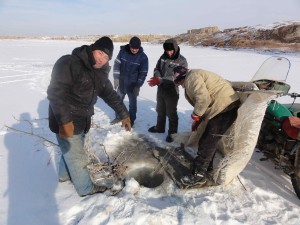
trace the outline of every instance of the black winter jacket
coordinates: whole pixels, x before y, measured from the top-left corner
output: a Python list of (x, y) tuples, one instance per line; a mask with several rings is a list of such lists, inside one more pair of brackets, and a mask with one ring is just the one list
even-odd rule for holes
[(129, 116), (128, 111), (123, 103), (119, 98), (108, 78), (108, 75), (110, 68), (108, 64), (103, 69), (94, 69), (91, 64), (93, 60), (92, 52), (89, 46), (84, 45), (84, 46), (74, 49), (71, 55), (62, 56), (55, 64), (52, 71), (50, 84), (47, 91), (49, 102), (49, 126), (51, 131), (55, 133), (59, 133), (59, 126), (67, 123), (73, 120), (74, 128), (74, 134), (79, 134), (83, 132), (88, 132), (91, 124), (91, 117), (94, 113), (94, 106), (97, 100), (97, 96), (101, 97), (112, 109), (120, 115), (121, 119), (123, 119)]

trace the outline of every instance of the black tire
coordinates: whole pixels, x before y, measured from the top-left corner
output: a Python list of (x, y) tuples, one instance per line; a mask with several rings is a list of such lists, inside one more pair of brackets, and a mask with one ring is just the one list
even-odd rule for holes
[(292, 184), (296, 194), (300, 200), (300, 177), (299, 177), (294, 174), (292, 174), (291, 177)]

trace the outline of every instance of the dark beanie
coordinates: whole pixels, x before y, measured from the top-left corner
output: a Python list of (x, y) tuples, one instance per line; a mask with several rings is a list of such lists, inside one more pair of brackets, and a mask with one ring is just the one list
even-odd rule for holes
[(100, 50), (106, 53), (109, 57), (109, 59), (111, 59), (113, 55), (113, 52), (114, 48), (112, 40), (108, 37), (104, 36), (105, 37), (102, 37), (95, 42), (95, 43), (91, 45), (92, 51), (96, 50)]
[(185, 79), (185, 78), (187, 74), (188, 68), (186, 68), (182, 66), (178, 66), (174, 68), (173, 71), (175, 75), (177, 72), (177, 75), (174, 80), (175, 83), (179, 82), (184, 79)]
[(131, 38), (129, 43), (131, 48), (135, 49), (139, 49), (141, 45), (141, 40), (137, 37), (135, 36)]
[(175, 49), (173, 43), (165, 43), (164, 42), (163, 47), (165, 51), (169, 51), (174, 50), (175, 52)]

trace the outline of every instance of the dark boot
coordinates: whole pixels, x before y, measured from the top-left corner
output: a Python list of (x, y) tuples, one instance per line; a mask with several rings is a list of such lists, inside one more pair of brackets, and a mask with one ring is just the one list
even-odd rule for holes
[(163, 133), (166, 131), (157, 129), (157, 127), (155, 126), (153, 126), (149, 128), (148, 131), (148, 132), (155, 133)]
[(201, 170), (196, 169), (195, 173), (193, 174), (191, 174), (182, 178), (181, 181), (187, 188), (197, 188), (205, 186), (207, 182), (207, 171), (201, 169)]
[(173, 139), (170, 133), (168, 136), (167, 134), (166, 141), (166, 142), (170, 142), (169, 143), (173, 142)]
[(169, 142), (170, 143), (174, 141), (173, 136), (172, 138), (172, 134), (177, 133), (177, 131), (175, 132), (170, 132), (169, 130), (167, 137), (166, 138), (166, 142)]

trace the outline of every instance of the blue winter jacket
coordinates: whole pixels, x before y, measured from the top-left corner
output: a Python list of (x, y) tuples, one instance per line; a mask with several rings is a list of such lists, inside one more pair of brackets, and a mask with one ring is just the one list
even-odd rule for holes
[(129, 44), (126, 45), (122, 46), (121, 45), (120, 50), (114, 63), (113, 71), (113, 75), (114, 79), (119, 79), (119, 87), (123, 93), (132, 92), (135, 87), (140, 88), (143, 84), (146, 78), (148, 71), (149, 64), (147, 55), (144, 52), (141, 46), (137, 54), (133, 54), (131, 53)]

